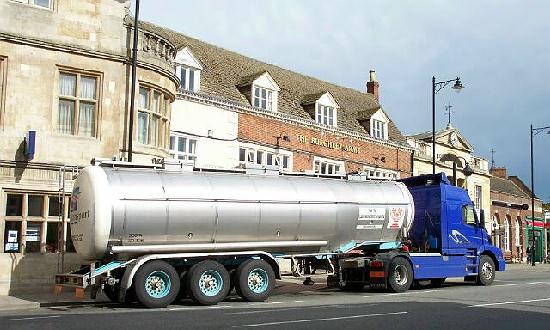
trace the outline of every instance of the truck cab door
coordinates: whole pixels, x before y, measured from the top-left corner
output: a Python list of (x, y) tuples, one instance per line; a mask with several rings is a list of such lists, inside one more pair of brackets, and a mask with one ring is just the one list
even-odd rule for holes
[(448, 247), (451, 249), (469, 249), (478, 248), (482, 243), (482, 231), (479, 227), (479, 222), (476, 213), (472, 204), (463, 204), (461, 207), (461, 221), (455, 222), (448, 228)]

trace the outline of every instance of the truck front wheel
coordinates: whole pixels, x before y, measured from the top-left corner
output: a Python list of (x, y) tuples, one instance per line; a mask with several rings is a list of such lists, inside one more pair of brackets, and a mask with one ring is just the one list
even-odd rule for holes
[(237, 292), (244, 300), (254, 302), (261, 302), (266, 300), (271, 293), (275, 286), (275, 274), (273, 269), (265, 260), (251, 259), (241, 264), (237, 269), (235, 273), (235, 287)]
[(478, 275), (476, 280), (477, 284), (485, 286), (491, 285), (495, 277), (495, 266), (492, 258), (486, 255), (481, 255), (479, 263)]
[(393, 292), (403, 292), (407, 291), (410, 287), (413, 281), (413, 275), (411, 266), (409, 262), (405, 259), (400, 257), (396, 257), (391, 261), (388, 274), (388, 288)]
[(180, 288), (180, 280), (177, 272), (171, 265), (164, 261), (156, 260), (145, 263), (137, 272), (134, 279), (135, 283), (135, 293), (139, 302), (150, 308), (162, 308), (167, 306), (175, 300)]

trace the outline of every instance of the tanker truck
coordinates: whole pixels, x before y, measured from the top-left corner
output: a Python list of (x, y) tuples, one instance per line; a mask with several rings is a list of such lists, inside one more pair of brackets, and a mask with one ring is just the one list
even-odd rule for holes
[(89, 287), (93, 298), (99, 289), (112, 301), (121, 302), (137, 301), (149, 308), (165, 307), (179, 298), (188, 296), (201, 305), (211, 305), (222, 301), (233, 288), (246, 301), (266, 301), (280, 276), (278, 259), (296, 256), (331, 256), (336, 271), (332, 282), (344, 290), (359, 289), (366, 285), (385, 288), (398, 292), (406, 291), (415, 280), (428, 279), (439, 281), (447, 277), (462, 276), (484, 285), (491, 284), (497, 270), (505, 270), (501, 251), (490, 244), (490, 239), (476, 215), (466, 191), (450, 185), (444, 174), (396, 181), (363, 181), (290, 175), (258, 175), (238, 173), (185, 170), (181, 165), (177, 168), (141, 167), (126, 163), (99, 161), (81, 171), (75, 181), (71, 197), (70, 214), (71, 237), (78, 254), (89, 261), (87, 266), (69, 273), (56, 275), (56, 285), (75, 287), (82, 292)]

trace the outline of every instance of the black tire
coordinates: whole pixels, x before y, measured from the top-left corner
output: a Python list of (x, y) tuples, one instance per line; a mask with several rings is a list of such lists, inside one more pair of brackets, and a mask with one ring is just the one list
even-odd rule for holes
[(433, 278), (435, 279), (431, 279), (430, 284), (432, 287), (436, 287), (437, 288), (442, 286), (446, 279), (447, 278)]
[(491, 257), (486, 255), (482, 255), (479, 261), (478, 274), (476, 280), (477, 285), (487, 286), (491, 285), (494, 280), (495, 276), (495, 266), (494, 262)]
[(411, 286), (413, 282), (413, 275), (412, 268), (409, 262), (405, 259), (401, 257), (396, 257), (391, 261), (388, 273), (388, 289), (393, 292), (404, 292), (408, 290)]
[[(162, 308), (167, 306), (175, 300), (179, 292), (180, 286), (180, 279), (177, 272), (171, 265), (164, 261), (158, 260), (154, 260), (146, 263), (138, 269), (134, 278), (134, 287), (137, 300), (145, 306), (149, 308)], [(156, 289), (160, 291), (156, 295), (153, 293)]]
[[(275, 287), (275, 274), (273, 268), (266, 261), (258, 259), (250, 259), (239, 265), (235, 274), (235, 287), (237, 292), (244, 300), (252, 302), (261, 302), (267, 299)], [(249, 285), (249, 276), (252, 276), (253, 285), (259, 285), (254, 291)]]
[[(223, 300), (228, 294), (230, 287), (230, 280), (229, 273), (222, 264), (212, 260), (205, 260), (194, 265), (189, 271), (187, 275), (187, 289), (192, 299), (199, 304), (204, 305), (214, 305)], [(209, 295), (203, 291), (202, 286), (206, 291), (209, 285), (220, 285), (218, 290), (213, 291), (214, 295)], [(206, 283), (206, 279), (212, 282)]]

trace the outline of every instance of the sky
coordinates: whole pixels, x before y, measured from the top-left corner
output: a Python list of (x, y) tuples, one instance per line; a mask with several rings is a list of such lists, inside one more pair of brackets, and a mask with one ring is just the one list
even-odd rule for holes
[[(452, 104), (452, 123), (474, 147), (474, 153), (491, 162), (491, 148), (494, 152), (495, 165), (507, 167), (509, 175), (517, 175), (530, 186), (530, 124), (539, 127), (550, 126), (550, 1), (522, 0), (462, 0), (458, 1), (418, 0), (414, 1), (354, 0), (327, 1), (319, 0), (140, 0), (140, 18), (247, 56), (340, 85), (364, 91), (370, 70), (375, 70), (380, 86), (380, 101), (385, 110), (405, 135), (431, 130), (431, 79), (433, 75), (439, 81), (460, 77), (465, 87), (458, 95), (448, 86), (436, 95), (437, 129), (446, 127), (448, 118), (445, 112), (445, 105)], [(534, 137), (535, 194), (546, 201), (550, 200), (550, 134), (542, 132)]]

